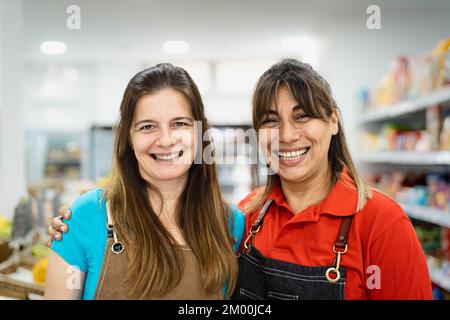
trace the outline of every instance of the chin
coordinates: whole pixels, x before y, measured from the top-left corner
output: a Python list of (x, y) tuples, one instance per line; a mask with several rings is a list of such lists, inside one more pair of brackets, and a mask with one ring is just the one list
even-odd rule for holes
[(288, 181), (300, 181), (304, 180), (307, 175), (308, 171), (303, 169), (305, 168), (280, 168), (279, 173), (278, 173), (281, 179)]
[(180, 178), (185, 174), (181, 173), (163, 173), (155, 175), (156, 180), (163, 181), (168, 181), (175, 180)]

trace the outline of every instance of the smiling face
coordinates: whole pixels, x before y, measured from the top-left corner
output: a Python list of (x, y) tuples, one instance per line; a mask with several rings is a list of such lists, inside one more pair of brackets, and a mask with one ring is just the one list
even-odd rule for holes
[(137, 160), (141, 177), (146, 181), (157, 183), (163, 181), (184, 180), (192, 164), (194, 156), (194, 120), (189, 102), (183, 94), (173, 89), (163, 89), (156, 92), (142, 96), (137, 101), (130, 133), (132, 147)]
[[(262, 118), (261, 135), (272, 138), (261, 141), (270, 163), (278, 163), (278, 168), (277, 172), (281, 179), (285, 181), (296, 182), (303, 182), (313, 178), (323, 175), (325, 179), (328, 172), (328, 152), (332, 136), (338, 133), (338, 117), (334, 112), (328, 121), (311, 117), (293, 97), (287, 88), (283, 86), (277, 91), (276, 98), (267, 114)], [(275, 150), (272, 141), (278, 138), (279, 150)]]

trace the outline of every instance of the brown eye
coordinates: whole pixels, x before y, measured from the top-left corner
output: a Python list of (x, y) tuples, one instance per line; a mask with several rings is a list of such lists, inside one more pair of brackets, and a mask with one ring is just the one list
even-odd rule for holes
[(298, 114), (300, 115), (296, 115), (294, 119), (296, 121), (303, 122), (307, 121), (312, 118), (309, 115), (305, 114)]
[(140, 128), (139, 131), (149, 131), (155, 128), (155, 126), (153, 125), (147, 124), (149, 125), (145, 125)]
[(174, 126), (177, 127), (181, 127), (188, 126), (188, 123), (180, 121), (178, 121), (174, 123)]
[(265, 125), (274, 125), (278, 123), (278, 119), (273, 117), (270, 117), (263, 120), (262, 124)]

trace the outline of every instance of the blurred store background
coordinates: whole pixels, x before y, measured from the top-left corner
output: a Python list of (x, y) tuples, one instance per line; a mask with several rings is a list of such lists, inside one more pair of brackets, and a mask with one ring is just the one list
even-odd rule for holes
[[(291, 57), (310, 63), (329, 81), (343, 116), (346, 133), (359, 167), (372, 184), (397, 200), (412, 219), (428, 259), (436, 299), (449, 299), (450, 283), (450, 2), (446, 0), (349, 1), (249, 0), (213, 1), (209, 0), (175, 1), (131, 0), (127, 1), (97, 0), (0, 0), (0, 296), (7, 298), (40, 298), (45, 273), (46, 227), (60, 203), (70, 203), (81, 191), (106, 183), (110, 172), (115, 123), (122, 94), (128, 81), (136, 72), (160, 62), (169, 62), (185, 68), (197, 83), (203, 96), (210, 124), (223, 134), (230, 128), (251, 128), (251, 95), (256, 80), (269, 66), (282, 58)], [(244, 197), (257, 183), (249, 165), (219, 165), (219, 174), (225, 198), (235, 203)], [(221, 136), (226, 141), (237, 141), (245, 145), (244, 135)], [(237, 147), (236, 155), (246, 148)]]

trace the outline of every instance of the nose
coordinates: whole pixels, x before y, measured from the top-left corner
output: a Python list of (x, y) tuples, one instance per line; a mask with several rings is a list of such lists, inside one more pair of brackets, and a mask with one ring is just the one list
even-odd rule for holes
[(280, 123), (279, 132), (279, 137), (280, 144), (285, 144), (287, 145), (292, 143), (299, 139), (300, 134), (299, 136), (298, 130), (296, 130), (292, 124), (289, 121)]
[(167, 147), (171, 147), (177, 143), (177, 139), (176, 138), (173, 134), (172, 130), (171, 130), (168, 128), (161, 128), (160, 134), (157, 140), (157, 145), (160, 147), (166, 148)]

